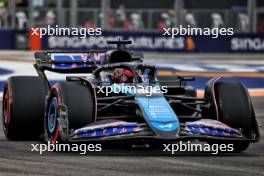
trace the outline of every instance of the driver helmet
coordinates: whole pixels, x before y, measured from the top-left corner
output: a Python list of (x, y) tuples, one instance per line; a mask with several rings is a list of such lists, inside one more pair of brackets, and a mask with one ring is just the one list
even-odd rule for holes
[(113, 75), (113, 79), (115, 83), (129, 83), (133, 81), (134, 73), (133, 75), (132, 71), (126, 69), (122, 69), (118, 68), (119, 69), (115, 69)]

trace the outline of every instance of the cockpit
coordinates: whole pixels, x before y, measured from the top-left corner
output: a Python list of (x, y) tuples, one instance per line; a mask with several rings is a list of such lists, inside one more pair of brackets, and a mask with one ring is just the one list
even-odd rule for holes
[(155, 73), (155, 68), (153, 67), (148, 67), (144, 65), (140, 64), (138, 65), (131, 65), (131, 67), (124, 65), (115, 66), (106, 68), (99, 73), (100, 80), (103, 86), (104, 85), (110, 85), (116, 83), (116, 84), (120, 84), (124, 83), (127, 84), (139, 83), (148, 84), (152, 84), (156, 82)]

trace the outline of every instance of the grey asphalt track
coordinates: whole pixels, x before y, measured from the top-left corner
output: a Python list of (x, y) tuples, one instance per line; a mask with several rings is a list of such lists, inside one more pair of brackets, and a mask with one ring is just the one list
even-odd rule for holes
[[(212, 175), (216, 176), (231, 175), (235, 175), (240, 176), (245, 175), (256, 176), (254, 175), (264, 176), (264, 139), (263, 135), (260, 142), (252, 144), (247, 151), (239, 154), (226, 154), (218, 156), (212, 155), (208, 153), (176, 153), (176, 155), (168, 155), (161, 151), (153, 150), (131, 150), (111, 149), (103, 150), (100, 154), (93, 152), (82, 155), (78, 153), (62, 153), (48, 152), (42, 155), (37, 152), (31, 152), (31, 143), (36, 144), (36, 141), (24, 141), (20, 142), (8, 141), (4, 136), (2, 128), (2, 124), (0, 124), (0, 175), (59, 175), (63, 176), (72, 175), (108, 175), (119, 176), (152, 175), (164, 175), (191, 175), (195, 176), (200, 175)], [(258, 98), (253, 98), (253, 101), (258, 120), (260, 125), (264, 126), (264, 98), (260, 97)], [(260, 133), (264, 134), (263, 126)]]
[[(42, 155), (37, 152), (31, 152), (31, 144), (41, 143), (37, 141), (22, 141), (18, 142), (12, 141), (8, 141), (3, 134), (2, 123), (0, 119), (0, 176), (11, 175), (59, 175), (63, 176), (74, 175), (74, 176), (81, 175), (90, 176), (94, 175), (133, 176), (138, 175), (155, 176), (177, 175), (210, 176), (222, 176), (226, 175), (249, 176), (264, 176), (264, 97), (253, 98), (254, 106), (259, 124), (263, 126), (260, 130), (262, 134), (261, 141), (257, 143), (253, 143), (245, 152), (238, 154), (227, 154), (216, 156), (209, 153), (177, 153), (174, 155), (170, 155), (159, 150), (139, 150), (103, 149), (103, 152), (98, 153), (92, 152), (85, 155), (81, 155), (77, 153), (62, 153), (48, 152)], [(183, 60), (166, 58), (166, 63), (174, 63)], [(183, 61), (188, 62), (196, 62), (197, 59), (191, 58)], [(147, 63), (155, 63), (158, 61), (149, 59)], [(247, 60), (238, 60), (237, 63), (246, 62), (250, 62)], [(226, 63), (226, 60), (222, 60), (216, 63)], [(198, 61), (201, 62), (207, 62), (206, 58)], [(264, 62), (256, 58), (256, 63)], [(152, 56), (147, 57), (152, 59)]]

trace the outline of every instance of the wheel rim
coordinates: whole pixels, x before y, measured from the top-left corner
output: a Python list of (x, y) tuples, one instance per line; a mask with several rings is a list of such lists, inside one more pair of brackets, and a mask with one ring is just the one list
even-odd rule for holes
[(8, 89), (7, 89), (5, 94), (4, 97), (3, 104), (2, 115), (4, 130), (6, 129), (10, 122), (10, 100), (9, 102), (10, 97)]
[(50, 104), (48, 114), (48, 130), (50, 134), (54, 133), (54, 132), (56, 128), (57, 120), (57, 116), (58, 108), (57, 99), (55, 98), (53, 98)]

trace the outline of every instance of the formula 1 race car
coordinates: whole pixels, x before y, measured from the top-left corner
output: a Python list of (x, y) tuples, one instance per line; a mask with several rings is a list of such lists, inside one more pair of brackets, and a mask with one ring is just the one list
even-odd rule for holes
[[(234, 152), (240, 152), (246, 149), (251, 142), (257, 142), (260, 135), (252, 103), (247, 90), (241, 83), (233, 82), (221, 82), (219, 78), (213, 78), (206, 84), (203, 98), (197, 98), (195, 89), (187, 85), (187, 81), (193, 81), (194, 77), (175, 76), (171, 79), (158, 76), (155, 66), (143, 63), (142, 58), (135, 53), (123, 49), (125, 44), (130, 44), (130, 41), (108, 41), (108, 44), (117, 44), (117, 49), (108, 51), (90, 51), (85, 53), (75, 52), (35, 52), (36, 62), (34, 66), (39, 76), (19, 76), (11, 77), (7, 80), (4, 91), (2, 111), (4, 133), (9, 140), (39, 139), (43, 135), (47, 141), (76, 142), (123, 142), (127, 144), (143, 144), (154, 145), (161, 143), (196, 140), (212, 143), (234, 143)], [(82, 74), (81, 76), (68, 75), (65, 81), (52, 82), (48, 80), (45, 71), (67, 74), (71, 73)]]

